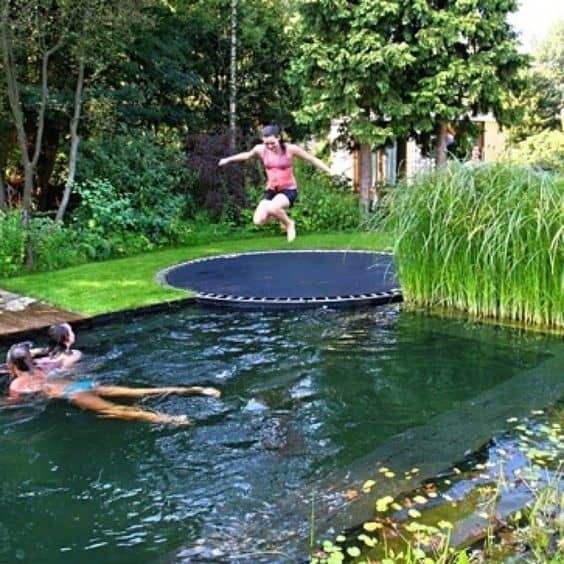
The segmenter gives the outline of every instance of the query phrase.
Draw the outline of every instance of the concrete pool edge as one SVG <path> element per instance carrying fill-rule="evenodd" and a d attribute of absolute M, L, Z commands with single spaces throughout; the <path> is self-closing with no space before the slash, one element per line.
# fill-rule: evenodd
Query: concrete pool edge
<path fill-rule="evenodd" d="M 68 322 L 72 324 L 75 329 L 88 329 L 100 326 L 116 321 L 126 320 L 139 315 L 151 314 L 177 310 L 183 307 L 198 304 L 195 296 L 188 297 L 151 304 L 139 307 L 116 311 L 90 316 L 80 316 L 80 314 L 60 310 L 60 319 L 20 330 L 0 333 L 0 344 L 7 344 L 40 335 L 42 336 L 50 325 L 54 322 Z"/>

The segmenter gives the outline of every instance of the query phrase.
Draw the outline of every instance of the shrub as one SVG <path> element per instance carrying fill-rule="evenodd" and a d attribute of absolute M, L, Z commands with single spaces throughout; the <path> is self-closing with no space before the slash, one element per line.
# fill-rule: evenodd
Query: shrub
<path fill-rule="evenodd" d="M 14 275 L 21 269 L 25 254 L 24 248 L 25 236 L 22 224 L 22 216 L 19 210 L 0 211 L 0 276 L 4 277 Z"/>
<path fill-rule="evenodd" d="M 61 223 L 45 217 L 36 217 L 31 219 L 27 233 L 23 228 L 21 210 L 11 210 L 7 212 L 0 212 L 0 276 L 6 277 L 18 274 L 22 271 L 26 254 L 26 241 L 30 242 L 28 250 L 33 258 L 32 271 L 38 271 L 51 270 L 81 263 L 85 260 L 86 254 L 75 232 Z"/>
<path fill-rule="evenodd" d="M 186 138 L 187 165 L 191 180 L 191 189 L 198 207 L 210 215 L 215 222 L 227 213 L 238 222 L 242 219 L 240 215 L 247 202 L 244 185 L 244 166 L 238 163 L 223 167 L 218 167 L 218 161 L 231 153 L 229 132 L 223 132 L 215 134 L 201 133 L 189 134 Z M 238 145 L 242 146 L 245 141 L 239 140 Z"/>
<path fill-rule="evenodd" d="M 181 151 L 173 146 L 160 144 L 153 134 L 142 132 L 136 136 L 124 135 L 85 144 L 78 177 L 80 204 L 73 214 L 74 220 L 83 225 L 94 225 L 97 230 L 107 235 L 127 229 L 135 232 L 142 233 L 155 244 L 174 242 L 175 236 L 171 224 L 187 216 L 194 208 L 188 185 L 188 177 L 184 164 L 184 157 Z"/>
<path fill-rule="evenodd" d="M 557 172 L 564 173 L 564 132 L 559 130 L 547 130 L 532 136 L 519 143 L 509 151 L 509 155 L 512 160 L 519 164 L 528 164 L 540 167 L 545 170 L 551 170 Z"/>
<path fill-rule="evenodd" d="M 77 238 L 76 232 L 60 223 L 48 218 L 42 218 L 38 217 L 31 220 L 29 227 L 29 238 L 33 259 L 33 271 L 47 271 L 78 264 L 85 261 L 85 254 Z"/>

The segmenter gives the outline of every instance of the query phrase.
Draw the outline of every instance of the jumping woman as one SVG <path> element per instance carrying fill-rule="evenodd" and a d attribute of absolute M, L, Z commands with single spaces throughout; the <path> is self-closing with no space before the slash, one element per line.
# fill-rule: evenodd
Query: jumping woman
<path fill-rule="evenodd" d="M 292 159 L 297 157 L 309 162 L 319 169 L 331 175 L 329 167 L 299 146 L 284 141 L 281 134 L 281 128 L 276 125 L 268 125 L 261 130 L 262 143 L 253 147 L 250 151 L 240 153 L 221 159 L 217 165 L 223 166 L 229 163 L 245 161 L 254 157 L 260 157 L 263 162 L 267 177 L 266 190 L 254 213 L 253 220 L 256 225 L 262 225 L 270 221 L 277 220 L 286 232 L 288 241 L 292 242 L 296 237 L 296 230 L 295 223 L 288 215 L 286 210 L 292 207 L 297 198 L 297 183 L 293 171 Z"/>

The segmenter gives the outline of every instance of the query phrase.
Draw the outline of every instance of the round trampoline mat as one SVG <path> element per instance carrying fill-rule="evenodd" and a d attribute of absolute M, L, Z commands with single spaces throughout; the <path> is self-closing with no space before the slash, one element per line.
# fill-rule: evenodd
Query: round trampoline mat
<path fill-rule="evenodd" d="M 369 304 L 379 304 L 401 301 L 401 292 L 396 282 L 392 254 L 349 250 L 328 251 L 314 250 L 272 251 L 224 255 L 195 260 L 171 267 L 159 273 L 159 280 L 171 286 L 195 291 L 197 301 L 214 305 L 276 309 L 281 308 L 302 308 L 326 306 L 333 307 L 348 307 Z"/>

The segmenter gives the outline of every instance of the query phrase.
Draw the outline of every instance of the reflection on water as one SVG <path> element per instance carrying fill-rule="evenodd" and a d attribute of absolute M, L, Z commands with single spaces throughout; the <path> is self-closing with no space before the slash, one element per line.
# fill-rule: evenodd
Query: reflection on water
<path fill-rule="evenodd" d="M 563 351 L 559 342 L 536 335 L 526 336 L 512 331 L 400 313 L 398 305 L 359 312 L 312 311 L 291 313 L 230 312 L 192 308 L 179 313 L 139 318 L 133 323 L 110 325 L 78 336 L 87 358 L 80 370 L 101 381 L 136 386 L 206 383 L 223 389 L 221 400 L 197 397 L 167 397 L 143 401 L 144 406 L 175 414 L 186 413 L 196 422 L 191 429 L 174 429 L 137 423 L 100 420 L 63 402 L 33 402 L 20 406 L 0 405 L 0 561 L 91 562 L 261 561 L 298 561 L 309 534 L 312 492 L 321 511 L 329 516 L 333 501 L 339 505 L 335 487 L 359 475 L 425 429 L 427 446 L 418 453 L 416 442 L 408 450 L 431 470 L 435 449 L 446 437 L 427 426 L 448 416 L 447 428 L 462 437 L 458 456 L 484 439 L 467 417 L 456 417 L 476 401 L 486 407 L 490 393 Z M 548 400 L 539 390 L 525 386 L 510 399 L 515 412 Z"/>

